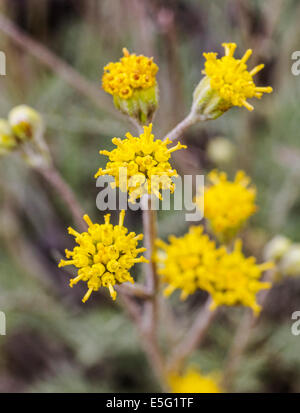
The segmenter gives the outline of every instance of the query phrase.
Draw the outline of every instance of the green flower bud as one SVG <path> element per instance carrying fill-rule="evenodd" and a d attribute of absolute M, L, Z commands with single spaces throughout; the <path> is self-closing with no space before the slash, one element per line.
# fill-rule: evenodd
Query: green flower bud
<path fill-rule="evenodd" d="M 218 137 L 211 140 L 208 145 L 207 150 L 207 154 L 210 160 L 214 163 L 219 166 L 223 166 L 228 165 L 232 162 L 235 156 L 236 150 L 235 145 L 229 140 L 223 137 Z"/>
<path fill-rule="evenodd" d="M 291 245 L 291 240 L 284 236 L 280 235 L 277 235 L 269 241 L 266 245 L 264 249 L 264 256 L 266 260 L 280 260 L 285 253 L 287 252 Z"/>
<path fill-rule="evenodd" d="M 284 254 L 280 263 L 280 269 L 282 274 L 288 276 L 295 276 L 300 275 L 300 244 L 293 244 L 288 251 Z"/>
<path fill-rule="evenodd" d="M 144 125 L 151 123 L 155 112 L 158 106 L 159 96 L 159 92 L 157 84 L 146 89 L 135 89 L 132 94 L 130 98 L 124 99 L 118 95 L 114 95 L 113 99 L 115 107 L 123 113 L 135 119 L 139 124 Z"/>
<path fill-rule="evenodd" d="M 17 145 L 17 142 L 15 137 L 14 136 L 10 126 L 8 122 L 4 119 L 0 119 L 0 155 L 5 154 L 15 149 Z"/>
<path fill-rule="evenodd" d="M 43 134 L 44 128 L 42 118 L 40 114 L 37 111 L 26 105 L 21 105 L 12 109 L 9 114 L 8 119 L 13 132 L 18 139 L 22 141 L 30 140 L 35 138 Z"/>
<path fill-rule="evenodd" d="M 229 108 L 224 105 L 224 100 L 220 96 L 218 92 L 211 88 L 210 84 L 210 80 L 208 76 L 205 76 L 199 83 L 194 91 L 193 96 L 193 101 L 192 105 L 191 114 L 200 121 L 204 120 L 208 120 L 215 119 L 222 115 Z"/>

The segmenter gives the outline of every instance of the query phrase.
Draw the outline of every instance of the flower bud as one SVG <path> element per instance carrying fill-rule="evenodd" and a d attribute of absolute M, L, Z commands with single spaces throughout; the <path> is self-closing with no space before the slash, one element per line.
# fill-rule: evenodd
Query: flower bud
<path fill-rule="evenodd" d="M 158 105 L 159 97 L 158 87 L 159 86 L 155 85 L 147 89 L 134 90 L 130 98 L 124 99 L 118 95 L 114 95 L 113 99 L 115 107 L 123 113 L 135 119 L 139 124 L 144 125 L 151 123 L 154 114 L 156 110 Z"/>
<path fill-rule="evenodd" d="M 291 240 L 286 237 L 281 235 L 277 235 L 271 239 L 265 246 L 264 251 L 263 253 L 266 260 L 270 260 L 277 261 L 281 259 L 283 255 L 287 252 L 291 245 Z"/>
<path fill-rule="evenodd" d="M 44 138 L 44 126 L 42 117 L 36 110 L 26 105 L 19 105 L 11 110 L 8 117 L 9 124 L 16 138 L 20 153 L 26 163 L 32 167 L 41 167 L 48 166 L 51 162 L 51 158 L 49 150 Z"/>
<path fill-rule="evenodd" d="M 12 109 L 9 114 L 8 119 L 13 132 L 18 139 L 22 141 L 30 140 L 42 135 L 44 130 L 42 118 L 40 114 L 37 111 L 26 105 L 21 105 Z"/>
<path fill-rule="evenodd" d="M 5 154 L 15 149 L 17 145 L 16 139 L 14 136 L 10 126 L 8 122 L 4 119 L 0 119 L 0 155 Z"/>
<path fill-rule="evenodd" d="M 235 146 L 231 141 L 223 137 L 218 137 L 211 140 L 208 144 L 207 150 L 207 154 L 210 160 L 218 166 L 221 167 L 228 165 L 232 162 L 235 156 L 236 151 Z"/>
<path fill-rule="evenodd" d="M 283 256 L 281 261 L 280 264 L 280 269 L 283 275 L 290 276 L 295 276 L 300 275 L 300 244 L 293 244 Z"/>
<path fill-rule="evenodd" d="M 206 120 L 215 119 L 222 115 L 227 109 L 219 94 L 210 87 L 210 80 L 208 76 L 205 76 L 199 83 L 194 91 L 193 96 L 193 100 L 191 112 L 192 116 L 200 120 Z"/>

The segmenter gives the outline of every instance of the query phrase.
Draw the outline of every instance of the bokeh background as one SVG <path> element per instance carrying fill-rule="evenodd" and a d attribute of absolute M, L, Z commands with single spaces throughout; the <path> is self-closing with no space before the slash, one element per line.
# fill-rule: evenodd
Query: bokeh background
<path fill-rule="evenodd" d="M 245 109 L 235 108 L 214 122 L 195 126 L 185 133 L 184 141 L 190 149 L 175 156 L 176 167 L 181 174 L 200 174 L 218 166 L 206 148 L 220 136 L 233 143 L 234 155 L 230 162 L 221 166 L 231 175 L 239 168 L 245 169 L 257 186 L 259 210 L 243 234 L 247 252 L 262 260 L 263 245 L 274 235 L 280 233 L 288 236 L 295 242 L 300 242 L 300 167 L 299 104 L 300 78 L 291 74 L 291 54 L 300 47 L 300 5 L 298 0 L 113 0 L 0 0 L 0 49 L 7 54 L 7 75 L 0 78 L 0 117 L 5 117 L 13 106 L 24 103 L 32 106 L 43 114 L 47 128 L 46 137 L 57 167 L 91 217 L 101 221 L 103 213 L 96 208 L 97 190 L 93 176 L 104 161 L 97 151 L 112 148 L 111 137 L 124 135 L 127 131 L 135 132 L 125 118 L 114 109 L 110 97 L 101 90 L 102 67 L 108 62 L 118 60 L 124 45 L 131 51 L 154 57 L 159 66 L 160 106 L 155 119 L 154 129 L 157 136 L 162 136 L 188 113 L 193 90 L 201 77 L 204 51 L 222 51 L 221 42 L 234 40 L 238 45 L 237 54 L 242 55 L 245 49 L 252 48 L 254 52 L 249 65 L 265 62 L 266 68 L 258 75 L 257 83 L 273 86 L 274 93 L 255 103 L 255 111 L 250 113 Z M 160 390 L 139 344 L 135 329 L 121 309 L 109 299 L 107 294 L 95 293 L 86 305 L 80 303 L 84 288 L 68 288 L 68 274 L 57 268 L 57 262 L 64 249 L 72 245 L 72 237 L 67 236 L 66 228 L 73 221 L 53 189 L 16 157 L 12 156 L 0 159 L 0 310 L 7 314 L 7 336 L 0 336 L 0 392 L 149 392 Z M 273 289 L 232 384 L 231 392 L 300 392 L 300 338 L 291 334 L 291 313 L 300 309 L 300 278 L 282 279 Z M 224 370 L 229 350 L 236 327 L 243 314 L 243 308 L 223 309 L 209 332 L 202 348 L 195 352 L 191 360 L 204 372 Z M 181 334 L 206 297 L 198 293 L 182 304 L 176 297 L 171 304 Z M 163 239 L 169 234 L 183 234 L 189 225 L 184 218 L 184 211 L 159 212 L 159 234 Z M 141 214 L 129 212 L 126 218 L 127 226 L 141 233 Z M 8 30 L 2 15 L 23 31 Z M 135 275 L 142 280 L 142 269 L 139 265 Z M 163 317 L 160 326 L 165 329 Z"/>

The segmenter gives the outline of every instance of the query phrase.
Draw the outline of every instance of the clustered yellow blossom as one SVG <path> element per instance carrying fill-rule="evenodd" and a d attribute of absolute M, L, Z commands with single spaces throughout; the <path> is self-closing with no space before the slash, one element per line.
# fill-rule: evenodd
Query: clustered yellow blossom
<path fill-rule="evenodd" d="M 255 204 L 256 190 L 254 186 L 250 186 L 250 178 L 242 171 L 237 171 L 234 181 L 228 181 L 226 173 L 215 170 L 209 173 L 208 177 L 212 185 L 205 187 L 204 194 L 200 194 L 196 201 L 199 207 L 202 207 L 203 196 L 204 198 L 204 216 L 209 221 L 211 228 L 217 236 L 226 241 L 233 237 L 249 217 L 254 214 L 257 208 Z"/>
<path fill-rule="evenodd" d="M 220 387 L 216 378 L 212 375 L 205 375 L 201 374 L 201 372 L 194 368 L 190 367 L 183 375 L 174 374 L 170 375 L 169 380 L 169 384 L 172 392 L 175 393 L 221 393 L 222 391 Z"/>
<path fill-rule="evenodd" d="M 214 241 L 210 240 L 207 234 L 203 234 L 203 226 L 191 227 L 188 233 L 181 237 L 169 236 L 169 245 L 158 239 L 157 246 L 164 251 L 157 253 L 157 260 L 159 264 L 158 272 L 162 277 L 163 282 L 169 284 L 164 292 L 167 296 L 177 289 L 181 290 L 181 298 L 184 299 L 198 289 L 206 290 L 211 296 L 213 301 L 211 309 L 221 305 L 233 306 L 240 305 L 251 307 L 255 313 L 259 313 L 260 307 L 256 301 L 256 295 L 260 290 L 270 288 L 270 283 L 260 281 L 263 271 L 273 267 L 272 263 L 257 264 L 254 257 L 245 258 L 241 250 L 242 245 L 240 239 L 236 242 L 232 252 L 228 252 L 224 246 L 217 249 Z"/>
<path fill-rule="evenodd" d="M 104 90 L 111 95 L 117 95 L 123 99 L 127 99 L 131 97 L 135 89 L 147 89 L 155 85 L 156 85 L 156 74 L 158 70 L 158 66 L 153 62 L 153 58 L 149 58 L 142 55 L 136 56 L 136 54 L 130 54 L 125 47 L 123 50 L 124 55 L 119 62 L 110 63 L 104 67 L 104 73 L 102 79 L 102 85 Z"/>
<path fill-rule="evenodd" d="M 179 142 L 172 148 L 166 148 L 172 142 L 167 139 L 163 141 L 159 139 L 154 140 L 154 136 L 152 133 L 152 123 L 148 126 L 144 126 L 144 132 L 138 137 L 134 137 L 129 133 L 126 134 L 126 139 L 113 138 L 112 142 L 118 147 L 110 152 L 106 150 L 100 151 L 100 154 L 108 156 L 110 161 L 107 164 L 105 169 L 100 168 L 94 178 L 107 174 L 115 177 L 115 182 L 111 183 L 112 187 L 119 187 L 124 192 L 128 191 L 130 196 L 129 201 L 133 203 L 144 194 L 154 194 L 160 199 L 162 199 L 160 190 L 169 189 L 173 194 L 175 186 L 170 177 L 177 176 L 176 170 L 172 168 L 169 162 L 172 152 L 187 147 Z"/>
<path fill-rule="evenodd" d="M 205 64 L 205 68 L 202 73 L 209 77 L 210 81 L 210 85 L 213 90 L 217 91 L 223 102 L 223 109 L 226 110 L 233 106 L 243 106 L 251 111 L 255 108 L 246 101 L 250 98 L 261 98 L 264 93 L 271 93 L 273 89 L 270 87 L 257 87 L 253 80 L 253 76 L 263 69 L 264 65 L 260 64 L 249 71 L 246 63 L 252 53 L 251 49 L 247 50 L 241 59 L 236 59 L 234 56 L 234 52 L 237 46 L 235 43 L 223 43 L 222 45 L 225 50 L 225 56 L 217 59 L 218 53 L 205 53 L 203 54 L 206 60 Z"/>
<path fill-rule="evenodd" d="M 79 246 L 74 247 L 73 251 L 65 250 L 66 258 L 72 258 L 69 260 L 60 260 L 59 267 L 73 265 L 78 268 L 78 275 L 74 278 L 70 280 L 70 287 L 82 280 L 87 283 L 88 290 L 82 301 L 86 302 L 89 298 L 92 292 L 100 289 L 100 287 L 107 287 L 113 300 L 115 300 L 117 294 L 113 287 L 114 285 L 123 283 L 128 281 L 133 283 L 134 281 L 129 272 L 130 268 L 136 263 L 141 262 L 149 262 L 142 256 L 138 257 L 138 255 L 146 250 L 146 248 L 137 248 L 138 241 L 143 239 L 143 234 L 137 235 L 133 232 L 128 233 L 128 229 L 123 226 L 125 211 L 121 211 L 118 225 L 113 226 L 110 222 L 110 214 L 105 215 L 105 224 L 93 224 L 88 215 L 84 215 L 84 219 L 88 225 L 88 232 L 79 233 L 70 227 L 67 231 L 74 236 L 76 242 Z"/>

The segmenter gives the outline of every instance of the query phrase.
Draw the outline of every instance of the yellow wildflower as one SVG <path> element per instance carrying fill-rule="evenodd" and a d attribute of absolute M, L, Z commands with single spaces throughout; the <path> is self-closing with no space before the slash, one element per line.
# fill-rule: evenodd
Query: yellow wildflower
<path fill-rule="evenodd" d="M 256 86 L 253 80 L 253 76 L 263 69 L 264 65 L 260 64 L 249 71 L 246 63 L 252 53 L 251 49 L 247 50 L 241 59 L 235 59 L 234 54 L 236 47 L 236 43 L 222 43 L 225 50 L 225 56 L 218 58 L 218 53 L 203 53 L 206 60 L 204 68 L 202 72 L 205 76 L 199 83 L 194 92 L 191 116 L 195 117 L 200 120 L 216 119 L 233 106 L 245 106 L 250 112 L 255 108 L 246 100 L 252 98 L 261 98 L 264 93 L 272 93 L 272 87 L 260 87 Z"/>
<path fill-rule="evenodd" d="M 123 50 L 124 55 L 119 62 L 112 62 L 104 67 L 104 73 L 102 79 L 102 85 L 104 90 L 113 96 L 115 106 L 124 113 L 136 119 L 139 123 L 144 124 L 151 121 L 158 104 L 158 89 L 156 79 L 156 74 L 158 70 L 158 66 L 153 62 L 153 58 L 149 58 L 142 55 L 130 54 L 125 47 Z"/>
<path fill-rule="evenodd" d="M 169 378 L 169 384 L 172 392 L 175 393 L 222 393 L 222 389 L 220 387 L 216 378 L 214 375 L 203 375 L 199 370 L 190 367 L 183 375 L 171 374 Z"/>
<path fill-rule="evenodd" d="M 206 234 L 203 234 L 203 226 L 191 226 L 188 233 L 183 236 L 178 238 L 173 235 L 169 236 L 169 245 L 161 240 L 156 241 L 157 246 L 165 253 L 157 252 L 157 260 L 159 263 L 158 274 L 162 276 L 163 282 L 167 283 L 168 287 L 164 291 L 164 295 L 169 296 L 177 289 L 181 289 L 181 299 L 186 299 L 188 295 L 193 294 L 199 287 L 199 279 L 198 274 L 203 273 L 215 263 L 216 259 L 216 247 L 215 242 L 211 240 Z"/>
<path fill-rule="evenodd" d="M 129 201 L 133 203 L 144 194 L 155 194 L 159 199 L 163 199 L 159 190 L 165 189 L 169 189 L 173 194 L 175 186 L 170 177 L 177 176 L 177 172 L 171 166 L 169 162 L 172 152 L 187 147 L 179 143 L 170 149 L 166 147 L 172 142 L 167 139 L 163 141 L 159 139 L 154 140 L 154 135 L 151 133 L 152 129 L 152 123 L 148 127 L 144 126 L 144 132 L 138 137 L 134 137 L 129 133 L 126 134 L 126 139 L 113 138 L 112 142 L 118 147 L 111 151 L 103 150 L 99 153 L 109 157 L 110 162 L 108 162 L 105 169 L 100 168 L 94 178 L 107 174 L 115 177 L 115 182 L 110 185 L 119 187 L 124 192 L 128 191 L 130 196 Z"/>
<path fill-rule="evenodd" d="M 206 60 L 205 64 L 205 68 L 202 73 L 206 75 L 210 78 L 210 82 L 211 88 L 217 91 L 220 95 L 223 101 L 224 107 L 229 108 L 233 106 L 243 106 L 251 111 L 255 108 L 247 102 L 247 99 L 255 97 L 260 99 L 264 93 L 271 93 L 273 89 L 270 87 L 256 87 L 252 77 L 264 68 L 264 64 L 256 65 L 249 73 L 246 63 L 252 53 L 251 49 L 247 50 L 241 59 L 236 59 L 234 56 L 234 52 L 237 46 L 235 43 L 223 43 L 222 45 L 225 50 L 225 56 L 219 59 L 217 57 L 218 53 L 205 53 L 203 54 Z"/>
<path fill-rule="evenodd" d="M 234 182 L 228 181 L 226 173 L 214 170 L 207 176 L 213 185 L 206 187 L 204 194 L 200 194 L 196 201 L 201 209 L 202 198 L 204 197 L 204 215 L 208 220 L 212 229 L 217 236 L 224 241 L 230 240 L 237 232 L 249 217 L 254 214 L 257 208 L 255 204 L 256 190 L 254 186 L 249 186 L 250 180 L 243 171 L 237 171 Z"/>
<path fill-rule="evenodd" d="M 158 66 L 153 62 L 153 58 L 149 58 L 142 55 L 138 56 L 135 54 L 130 54 L 125 47 L 123 50 L 124 55 L 119 62 L 114 63 L 110 63 L 104 67 L 104 73 L 102 79 L 102 85 L 104 90 L 111 95 L 117 95 L 123 99 L 127 99 L 132 96 L 134 89 L 146 89 L 155 85 L 156 83 L 156 74 L 158 70 Z"/>
<path fill-rule="evenodd" d="M 169 244 L 158 240 L 157 245 L 165 253 L 157 253 L 157 260 L 159 264 L 158 273 L 168 285 L 164 292 L 167 296 L 177 289 L 182 289 L 181 298 L 184 299 L 198 289 L 206 290 L 210 294 L 213 301 L 212 308 L 222 305 L 234 306 L 239 305 L 251 307 L 255 313 L 259 313 L 260 307 L 256 301 L 256 295 L 260 290 L 270 288 L 270 283 L 260 281 L 263 271 L 273 267 L 273 263 L 267 263 L 257 265 L 254 257 L 246 258 L 241 251 L 241 241 L 236 241 L 233 252 L 227 252 L 225 247 L 217 248 L 215 244 L 207 235 L 203 234 L 203 227 L 199 226 L 190 228 L 189 232 L 182 237 L 169 236 Z"/>
<path fill-rule="evenodd" d="M 88 232 L 79 233 L 70 227 L 67 231 L 74 236 L 75 240 L 78 245 L 72 251 L 66 250 L 65 253 L 67 258 L 72 258 L 69 260 L 60 260 L 59 267 L 73 265 L 78 268 L 78 273 L 76 277 L 70 280 L 70 287 L 82 280 L 87 283 L 88 290 L 82 301 L 86 302 L 93 291 L 97 291 L 102 287 L 108 288 L 112 299 L 115 300 L 117 294 L 113 287 L 114 285 L 128 282 L 135 283 L 129 272 L 130 268 L 136 263 L 141 262 L 148 262 L 143 256 L 137 257 L 139 253 L 145 252 L 146 248 L 137 248 L 138 241 L 143 239 L 143 234 L 137 235 L 133 232 L 128 233 L 128 229 L 123 226 L 125 211 L 120 211 L 119 224 L 114 226 L 110 222 L 110 214 L 105 215 L 105 224 L 94 224 L 86 214 L 83 218 L 88 225 Z"/>

